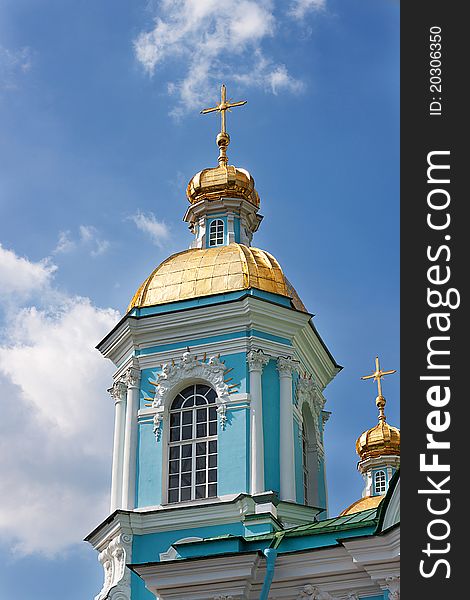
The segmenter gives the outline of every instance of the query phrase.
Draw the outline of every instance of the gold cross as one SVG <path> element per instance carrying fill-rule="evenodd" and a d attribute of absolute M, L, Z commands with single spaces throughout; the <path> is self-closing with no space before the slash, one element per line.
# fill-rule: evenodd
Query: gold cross
<path fill-rule="evenodd" d="M 381 379 L 386 375 L 392 374 L 396 372 L 396 370 L 382 371 L 380 368 L 379 358 L 376 356 L 375 363 L 376 368 L 375 372 L 370 375 L 361 377 L 362 380 L 371 379 L 377 381 L 378 389 L 378 395 L 376 399 L 376 404 L 379 410 L 379 415 L 378 420 L 383 422 L 386 421 L 384 410 L 386 401 L 382 394 Z"/>
<path fill-rule="evenodd" d="M 379 358 L 376 356 L 375 362 L 376 368 L 375 372 L 370 375 L 361 377 L 362 380 L 371 379 L 373 378 L 377 382 L 378 388 L 378 394 L 380 398 L 382 396 L 382 392 L 381 379 L 386 375 L 392 374 L 396 372 L 396 370 L 382 371 L 380 368 Z"/>
<path fill-rule="evenodd" d="M 227 101 L 226 96 L 226 86 L 222 83 L 221 90 L 221 99 L 220 103 L 216 106 L 211 108 L 207 108 L 200 111 L 200 114 L 205 114 L 217 111 L 221 113 L 221 133 L 226 135 L 226 113 L 227 109 L 230 113 L 232 107 L 240 106 L 245 105 L 247 101 L 232 102 L 232 98 Z"/>

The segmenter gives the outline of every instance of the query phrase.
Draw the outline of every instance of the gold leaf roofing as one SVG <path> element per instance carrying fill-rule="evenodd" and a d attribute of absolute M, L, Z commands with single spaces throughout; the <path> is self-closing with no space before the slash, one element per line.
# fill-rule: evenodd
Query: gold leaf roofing
<path fill-rule="evenodd" d="M 382 419 L 376 426 L 362 433 L 356 442 L 356 451 L 362 460 L 387 455 L 400 455 L 400 429 L 389 425 Z"/>
<path fill-rule="evenodd" d="M 364 497 L 356 501 L 344 510 L 341 512 L 339 516 L 344 516 L 349 515 L 377 507 L 385 496 L 383 494 L 378 496 L 370 496 Z"/>
<path fill-rule="evenodd" d="M 270 254 L 260 249 L 235 243 L 229 245 L 202 249 L 191 249 L 173 255 L 161 263 L 143 283 L 137 291 L 129 305 L 128 310 L 206 296 L 254 288 L 291 298 L 295 308 L 303 312 L 307 312 L 296 292 L 286 278 L 277 260 Z"/>

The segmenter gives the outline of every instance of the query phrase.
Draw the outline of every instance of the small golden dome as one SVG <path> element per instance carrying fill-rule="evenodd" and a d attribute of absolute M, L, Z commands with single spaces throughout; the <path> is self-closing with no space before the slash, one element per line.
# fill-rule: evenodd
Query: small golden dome
<path fill-rule="evenodd" d="M 258 208 L 260 204 L 259 196 L 255 188 L 254 179 L 247 170 L 228 165 L 221 164 L 214 168 L 205 169 L 197 173 L 189 182 L 186 193 L 190 203 L 194 204 L 203 199 L 219 199 L 223 197 L 231 197 L 245 199 Z"/>
<path fill-rule="evenodd" d="M 285 276 L 277 260 L 270 254 L 262 250 L 236 243 L 227 245 L 202 249 L 191 249 L 172 255 L 158 266 L 139 288 L 130 303 L 128 310 L 183 300 L 253 288 L 289 297 L 297 310 L 307 312 L 298 295 Z"/>
<path fill-rule="evenodd" d="M 400 455 L 400 431 L 398 428 L 388 425 L 385 420 L 380 420 L 376 426 L 362 433 L 356 442 L 356 451 L 362 461 L 371 458 L 387 455 Z"/>
<path fill-rule="evenodd" d="M 339 516 L 344 516 L 349 515 L 366 510 L 374 508 L 378 506 L 385 496 L 383 494 L 378 496 L 367 496 L 360 499 L 356 501 L 344 510 L 341 512 Z"/>

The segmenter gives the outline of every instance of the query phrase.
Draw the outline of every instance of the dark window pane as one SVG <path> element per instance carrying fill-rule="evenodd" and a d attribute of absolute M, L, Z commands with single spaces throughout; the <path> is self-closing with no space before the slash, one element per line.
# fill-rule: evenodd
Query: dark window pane
<path fill-rule="evenodd" d="M 210 441 L 209 444 L 209 454 L 213 454 L 217 452 L 217 441 Z"/>
<path fill-rule="evenodd" d="M 192 425 L 184 425 L 182 429 L 182 438 L 183 440 L 187 440 L 192 438 Z"/>
<path fill-rule="evenodd" d="M 168 502 L 172 503 L 174 502 L 178 502 L 178 494 L 179 490 L 175 489 L 174 490 L 170 490 L 168 494 Z"/>
<path fill-rule="evenodd" d="M 180 447 L 178 446 L 172 446 L 174 447 L 170 447 L 170 451 L 169 458 L 172 459 L 178 459 L 180 454 Z"/>
<path fill-rule="evenodd" d="M 181 486 L 184 487 L 191 486 L 192 474 L 190 473 L 186 473 L 181 475 Z"/>
<path fill-rule="evenodd" d="M 206 486 L 204 485 L 199 485 L 201 486 L 196 486 L 196 497 L 197 499 L 206 497 Z"/>
<path fill-rule="evenodd" d="M 178 488 L 179 486 L 179 475 L 170 475 L 169 478 L 169 488 Z"/>
<path fill-rule="evenodd" d="M 202 423 L 207 421 L 207 409 L 203 408 L 204 409 L 197 409 L 197 417 L 196 419 L 197 423 Z"/>
<path fill-rule="evenodd" d="M 215 403 L 216 395 L 216 391 L 211 388 L 207 394 L 206 395 L 207 400 L 210 404 Z"/>
<path fill-rule="evenodd" d="M 209 434 L 210 436 L 215 435 L 217 435 L 217 422 L 215 421 L 209 423 Z"/>
<path fill-rule="evenodd" d="M 211 455 L 207 458 L 209 458 L 209 467 L 216 467 L 217 465 L 217 455 L 215 454 L 213 455 Z"/>
<path fill-rule="evenodd" d="M 180 413 L 175 413 L 177 414 L 170 414 L 170 425 L 171 427 L 178 426 L 180 422 Z"/>
<path fill-rule="evenodd" d="M 206 442 L 200 442 L 196 443 L 196 455 L 205 455 L 206 453 L 206 449 L 207 445 Z"/>
<path fill-rule="evenodd" d="M 206 398 L 202 396 L 197 396 L 196 399 L 196 405 L 200 406 L 202 405 L 206 405 L 207 403 Z"/>
<path fill-rule="evenodd" d="M 171 428 L 170 431 L 170 441 L 179 441 L 180 437 L 180 431 L 179 427 L 175 427 L 177 428 Z"/>
<path fill-rule="evenodd" d="M 194 406 L 194 397 L 192 396 L 190 397 L 184 401 L 183 406 L 183 408 L 190 408 Z"/>
<path fill-rule="evenodd" d="M 186 444 L 182 446 L 182 456 L 183 458 L 187 458 L 192 456 L 192 444 Z"/>
<path fill-rule="evenodd" d="M 181 488 L 181 501 L 190 500 L 191 498 L 191 487 Z"/>
<path fill-rule="evenodd" d="M 190 385 L 192 386 L 189 386 L 179 393 L 185 399 L 193 395 L 194 393 L 195 386 L 194 385 Z"/>
<path fill-rule="evenodd" d="M 197 471 L 196 474 L 196 484 L 202 484 L 206 482 L 206 472 L 205 470 L 203 471 Z"/>
<path fill-rule="evenodd" d="M 169 470 L 170 474 L 178 473 L 179 471 L 179 461 L 177 460 L 175 461 L 170 461 L 169 466 Z"/>
<path fill-rule="evenodd" d="M 192 422 L 193 415 L 192 411 L 182 412 L 182 422 L 184 425 L 193 423 Z"/>
<path fill-rule="evenodd" d="M 193 470 L 192 469 L 192 460 L 190 459 L 183 459 L 181 462 L 181 472 L 185 472 Z"/>
<path fill-rule="evenodd" d="M 206 466 L 206 456 L 196 457 L 196 469 L 204 469 Z"/>
<path fill-rule="evenodd" d="M 196 393 L 200 395 L 204 395 L 204 396 L 212 389 L 208 386 L 204 385 L 197 385 L 196 388 Z"/>
<path fill-rule="evenodd" d="M 198 424 L 197 427 L 196 437 L 206 437 L 207 435 L 207 426 L 204 422 L 204 424 Z"/>
<path fill-rule="evenodd" d="M 216 407 L 212 407 L 212 405 L 209 409 L 209 420 L 212 421 L 216 421 L 217 419 L 217 411 Z"/>
<path fill-rule="evenodd" d="M 217 496 L 217 484 L 210 484 L 208 487 L 208 497 L 212 497 Z"/>
<path fill-rule="evenodd" d="M 174 410 L 180 409 L 184 400 L 184 398 L 180 395 L 178 395 L 174 400 L 171 406 L 171 409 Z"/>
<path fill-rule="evenodd" d="M 210 469 L 208 472 L 209 475 L 208 480 L 210 483 L 218 481 L 217 480 L 217 469 Z"/>

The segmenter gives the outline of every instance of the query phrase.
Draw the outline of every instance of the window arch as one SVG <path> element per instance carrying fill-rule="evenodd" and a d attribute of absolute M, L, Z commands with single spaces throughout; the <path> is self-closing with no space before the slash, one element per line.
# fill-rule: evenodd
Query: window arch
<path fill-rule="evenodd" d="M 316 433 L 314 418 L 307 403 L 303 403 L 302 409 L 302 477 L 304 500 L 304 504 L 308 506 L 319 506 L 318 493 L 319 495 L 318 482 L 319 475 L 318 466 L 318 461 Z"/>
<path fill-rule="evenodd" d="M 211 221 L 209 229 L 209 246 L 215 246 L 220 245 L 224 243 L 224 224 L 223 220 L 219 219 L 215 219 Z"/>
<path fill-rule="evenodd" d="M 386 492 L 386 476 L 384 470 L 380 470 L 375 473 L 374 480 L 375 493 L 378 494 L 382 494 Z"/>
<path fill-rule="evenodd" d="M 217 421 L 216 392 L 207 385 L 194 384 L 187 387 L 176 396 L 171 406 L 169 416 L 169 443 L 168 482 L 168 502 L 172 503 L 212 497 L 217 496 Z"/>

